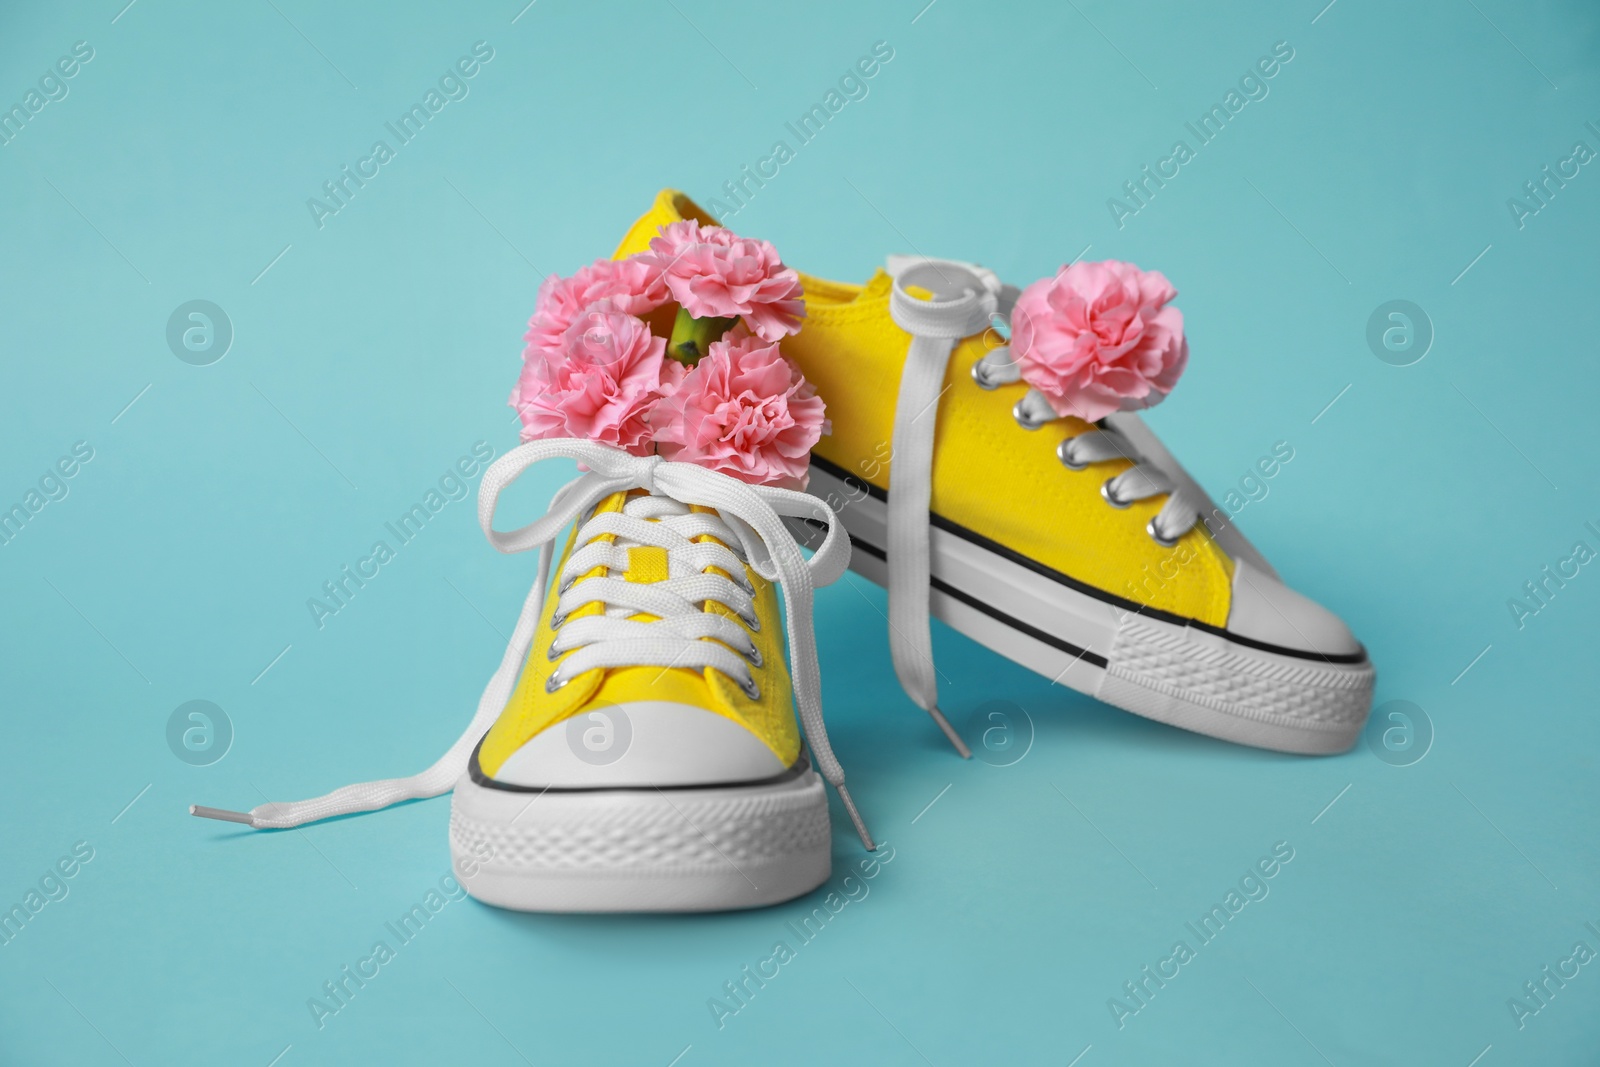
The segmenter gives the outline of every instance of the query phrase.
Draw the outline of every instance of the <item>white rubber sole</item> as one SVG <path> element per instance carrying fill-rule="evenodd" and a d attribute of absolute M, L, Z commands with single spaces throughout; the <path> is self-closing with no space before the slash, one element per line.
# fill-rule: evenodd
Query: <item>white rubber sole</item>
<path fill-rule="evenodd" d="M 499 907 L 538 912 L 694 912 L 761 907 L 801 896 L 825 882 L 831 871 L 831 831 L 824 782 L 812 769 L 772 783 L 704 788 L 514 791 L 482 785 L 464 774 L 453 794 L 450 827 L 452 866 L 460 883 L 477 899 Z"/>
<path fill-rule="evenodd" d="M 1048 678 L 1135 714 L 1234 743 L 1299 754 L 1334 754 L 1350 749 L 1362 732 L 1371 703 L 1376 673 L 1365 657 L 1325 657 L 1251 642 L 1162 613 L 1147 612 L 1022 559 L 974 534 L 940 521 L 931 528 L 931 612 L 949 625 L 996 652 Z M 809 492 L 828 501 L 841 516 L 855 546 L 850 567 L 880 585 L 886 585 L 887 506 L 882 492 L 813 458 Z M 799 525 L 796 534 L 820 535 Z"/>

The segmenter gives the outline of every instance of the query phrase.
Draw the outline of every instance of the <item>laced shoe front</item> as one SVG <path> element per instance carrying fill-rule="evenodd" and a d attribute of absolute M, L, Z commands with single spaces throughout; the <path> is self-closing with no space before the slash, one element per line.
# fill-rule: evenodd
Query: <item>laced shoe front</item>
<path fill-rule="evenodd" d="M 826 505 L 804 492 L 746 484 L 698 466 L 633 455 L 591 441 L 553 440 L 527 443 L 498 460 L 484 475 L 478 511 L 485 533 L 501 552 L 540 551 L 540 567 L 499 669 L 486 688 L 473 721 L 444 757 L 418 776 L 348 786 L 313 800 L 263 804 L 246 813 L 196 807 L 193 813 L 265 829 L 284 828 L 454 790 L 450 824 L 452 864 L 466 891 L 489 904 L 536 911 L 692 911 L 760 906 L 800 896 L 825 881 L 831 870 L 831 831 L 824 781 L 834 784 L 867 849 L 875 847 L 847 789 L 822 718 L 812 616 L 812 588 L 838 579 L 848 562 L 849 542 L 841 532 L 827 536 L 807 560 L 783 521 L 788 517 L 838 527 Z M 546 516 L 514 532 L 494 531 L 493 519 L 500 492 L 532 464 L 559 457 L 579 460 L 589 471 L 559 492 Z M 550 595 L 546 594 L 556 536 L 574 522 Z"/>
<path fill-rule="evenodd" d="M 487 469 L 480 488 L 479 520 L 491 543 L 505 553 L 539 549 L 539 571 L 503 658 L 468 728 L 440 760 L 417 776 L 348 786 L 310 801 L 263 804 L 246 813 L 195 807 L 193 814 L 280 829 L 454 790 L 449 835 L 455 872 L 469 893 L 490 904 L 539 911 L 693 911 L 757 906 L 789 899 L 821 885 L 831 870 L 831 831 L 824 781 L 833 786 L 867 850 L 875 847 L 847 789 L 824 727 L 812 613 L 813 588 L 837 580 L 849 562 L 849 541 L 832 510 L 805 487 L 811 447 L 829 428 L 823 401 L 778 346 L 805 318 L 799 279 L 768 243 L 682 221 L 656 231 L 648 247 L 621 261 L 598 259 L 568 276 L 549 275 L 539 289 L 513 398 L 525 442 Z M 528 467 L 551 458 L 575 461 L 584 473 L 557 493 L 546 516 L 509 534 L 492 527 L 498 496 Z M 827 531 L 808 560 L 787 523 Z M 548 590 L 555 539 L 571 524 L 554 589 Z"/>

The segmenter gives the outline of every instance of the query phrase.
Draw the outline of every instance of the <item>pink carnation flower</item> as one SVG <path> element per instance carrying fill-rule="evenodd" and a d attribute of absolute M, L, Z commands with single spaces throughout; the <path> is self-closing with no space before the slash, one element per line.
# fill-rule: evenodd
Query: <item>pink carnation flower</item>
<path fill-rule="evenodd" d="M 722 227 L 701 228 L 696 220 L 684 220 L 669 224 L 651 242 L 647 259 L 659 270 L 672 297 L 695 318 L 740 317 L 752 332 L 770 343 L 799 330 L 804 311 L 801 286 L 797 272 L 783 265 L 775 248 L 768 242 L 743 238 Z"/>
<path fill-rule="evenodd" d="M 524 339 L 530 344 L 523 358 L 530 359 L 535 348 L 554 353 L 560 349 L 567 329 L 585 310 L 600 300 L 607 298 L 618 311 L 634 315 L 641 315 L 660 307 L 669 297 L 659 268 L 638 256 L 619 261 L 602 259 L 581 268 L 568 279 L 549 274 L 540 286 L 535 311 Z"/>
<path fill-rule="evenodd" d="M 1012 316 L 1012 346 L 1023 380 L 1047 398 L 1058 416 L 1072 415 L 1093 422 L 1119 410 L 1128 411 L 1149 407 L 1166 397 L 1186 367 L 1188 352 L 1180 310 L 1166 306 L 1177 294 L 1161 272 L 1145 272 L 1131 264 L 1110 260 L 1077 263 L 1061 268 L 1055 276 L 1034 282 L 1021 293 Z"/>
<path fill-rule="evenodd" d="M 807 482 L 810 450 L 831 427 L 825 417 L 825 403 L 792 363 L 780 353 L 779 346 L 737 330 L 738 334 L 710 343 L 706 356 L 688 372 L 676 392 L 656 409 L 653 420 L 659 427 L 656 439 L 662 456 L 669 460 L 696 463 L 748 483 L 803 489 Z"/>
<path fill-rule="evenodd" d="M 683 366 L 664 358 L 665 340 L 652 335 L 643 321 L 617 309 L 610 301 L 601 301 L 575 317 L 553 346 L 531 345 L 510 403 L 521 414 L 523 441 L 570 436 L 613 445 L 638 456 L 651 452 L 650 411 L 683 376 Z"/>

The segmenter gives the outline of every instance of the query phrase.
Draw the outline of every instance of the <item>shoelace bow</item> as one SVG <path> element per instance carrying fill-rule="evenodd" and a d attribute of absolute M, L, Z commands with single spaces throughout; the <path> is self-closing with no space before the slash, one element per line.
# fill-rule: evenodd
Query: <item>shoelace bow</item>
<path fill-rule="evenodd" d="M 484 473 L 479 498 L 479 522 L 491 544 L 506 554 L 538 548 L 539 570 L 500 665 L 486 687 L 472 722 L 445 754 L 418 775 L 349 785 L 314 799 L 260 804 L 246 813 L 194 806 L 191 813 L 264 828 L 284 828 L 448 792 L 465 771 L 471 751 L 504 709 L 526 659 L 544 603 L 555 543 L 562 530 L 612 494 L 643 488 L 650 496 L 632 498 L 621 513 L 606 512 L 586 521 L 557 591 L 557 641 L 566 657 L 547 683 L 554 690 L 588 669 L 637 665 L 713 667 L 752 693 L 749 657 L 755 646 L 733 620 L 700 609 L 699 602 L 713 600 L 754 622 L 752 591 L 743 583 L 744 564 L 780 588 L 787 614 L 791 673 L 798 713 L 813 763 L 838 793 L 866 848 L 876 847 L 846 787 L 844 771 L 832 749 L 823 719 L 813 617 L 813 588 L 837 581 L 849 564 L 850 544 L 831 508 L 814 496 L 785 489 L 750 485 L 696 465 L 634 455 L 577 438 L 528 442 L 500 458 Z M 544 517 L 508 533 L 493 529 L 498 494 L 532 465 L 554 458 L 575 459 L 589 470 L 556 493 Z M 626 542 L 666 547 L 672 569 L 663 583 L 631 583 L 605 576 L 577 579 L 597 566 L 626 567 Z M 825 525 L 828 532 L 808 562 L 783 520 L 787 516 Z M 564 617 L 593 602 L 606 606 L 602 613 L 572 620 Z M 739 577 L 684 573 L 704 565 Z M 624 544 L 583 543 L 608 532 Z M 644 612 L 660 618 L 647 623 L 627 617 Z M 726 544 L 690 541 L 706 534 Z M 688 511 L 693 506 L 715 509 L 716 515 Z M 726 545 L 739 544 L 743 560 Z"/>
<path fill-rule="evenodd" d="M 916 257 L 889 257 L 889 271 L 894 279 L 889 308 L 895 323 L 912 335 L 898 394 L 893 431 L 887 512 L 890 644 L 895 671 L 906 693 L 931 716 L 964 758 L 971 753 L 938 709 L 937 678 L 932 655 L 929 604 L 930 576 L 930 510 L 934 430 L 948 364 L 957 342 L 996 325 L 1007 328 L 1020 290 L 1002 283 L 992 272 L 975 265 Z M 1120 428 L 1115 414 L 1103 426 L 1064 440 L 1057 450 L 1061 462 L 1073 471 L 1107 460 L 1126 459 L 1134 464 L 1101 485 L 1102 496 L 1112 507 L 1125 508 L 1137 500 L 1168 493 L 1168 501 L 1147 527 L 1147 533 L 1163 546 L 1171 546 L 1199 520 L 1199 509 L 1186 490 L 1144 456 L 1129 438 L 1135 424 Z M 985 390 L 1022 379 L 1007 345 L 999 345 L 973 365 L 973 379 Z M 1031 388 L 1013 409 L 1014 418 L 1025 429 L 1034 430 L 1059 417 L 1044 396 Z M 913 288 L 932 294 L 925 299 L 908 291 Z"/>

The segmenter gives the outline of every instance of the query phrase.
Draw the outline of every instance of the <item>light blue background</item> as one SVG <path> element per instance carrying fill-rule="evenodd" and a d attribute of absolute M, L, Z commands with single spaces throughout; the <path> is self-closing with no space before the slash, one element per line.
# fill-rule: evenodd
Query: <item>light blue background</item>
<path fill-rule="evenodd" d="M 1594 421 L 1600 165 L 1590 164 L 1519 230 L 1505 202 L 1600 123 L 1600 14 L 1581 0 L 1189 4 L 1094 0 L 1010 7 L 963 0 L 784 6 L 678 0 L 631 4 L 340 5 L 101 0 L 0 14 L 0 103 L 11 104 L 80 39 L 95 56 L 0 154 L 1 503 L 9 507 L 79 439 L 95 456 L 0 554 L 4 718 L 0 903 L 10 906 L 80 839 L 96 856 L 0 954 L 0 1062 L 26 1064 L 646 1063 L 974 1063 L 1576 1064 L 1596 1062 L 1600 964 L 1590 964 L 1519 1031 L 1506 1001 L 1600 926 L 1594 564 L 1518 630 L 1505 603 L 1600 520 Z M 979 259 L 1022 283 L 1088 251 L 1164 270 L 1180 290 L 1194 353 L 1183 387 L 1150 420 L 1203 484 L 1221 494 L 1280 439 L 1296 455 L 1239 521 L 1291 581 L 1347 618 L 1379 665 L 1378 698 L 1422 706 L 1437 735 L 1421 762 L 1394 768 L 1368 749 L 1315 760 L 1251 751 L 1152 724 L 1054 686 L 942 628 L 935 632 L 947 706 L 976 740 L 987 701 L 1012 701 L 1033 747 L 1009 767 L 959 762 L 893 682 L 876 588 L 853 576 L 821 594 L 819 626 L 828 715 L 857 800 L 896 856 L 854 903 L 720 1031 L 706 1005 L 819 898 L 752 913 L 681 918 L 559 918 L 452 903 L 320 1032 L 305 1003 L 447 871 L 445 799 L 269 836 L 190 819 L 189 802 L 241 808 L 425 767 L 467 722 L 534 571 L 484 544 L 470 502 L 452 503 L 320 632 L 304 604 L 480 439 L 502 452 L 516 441 L 507 396 L 539 277 L 605 254 L 664 183 L 712 198 L 880 39 L 895 58 L 736 218 L 806 271 L 860 280 L 890 251 Z M 1106 1004 L 1278 840 L 1296 857 L 1225 931 L 1119 1031 Z M 480 39 L 495 57 L 337 216 L 316 227 L 305 204 Z M 1280 40 L 1295 58 L 1121 230 L 1105 205 Z M 220 363 L 191 367 L 167 349 L 167 316 L 192 298 L 222 305 L 237 335 Z M 193 698 L 224 707 L 237 734 L 221 762 L 192 768 L 167 749 L 167 716 Z M 1392 298 L 1421 304 L 1437 334 L 1421 363 L 1391 367 L 1366 346 L 1368 315 Z M 566 471 L 530 475 L 514 504 L 531 518 Z M 861 854 L 836 811 L 836 869 Z"/>

